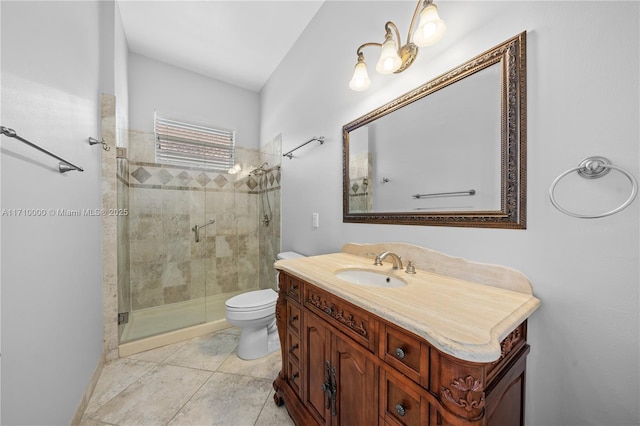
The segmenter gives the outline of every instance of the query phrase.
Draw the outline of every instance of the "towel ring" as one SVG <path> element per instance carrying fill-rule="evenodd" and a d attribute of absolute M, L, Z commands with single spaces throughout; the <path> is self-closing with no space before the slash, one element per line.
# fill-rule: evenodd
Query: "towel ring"
<path fill-rule="evenodd" d="M 559 211 L 573 217 L 587 219 L 596 218 L 600 218 L 612 215 L 619 212 L 624 209 L 632 203 L 636 196 L 638 191 L 638 184 L 634 176 L 626 170 L 618 166 L 613 165 L 606 157 L 594 156 L 585 159 L 576 167 L 570 169 L 559 175 L 552 183 L 549 190 L 549 196 L 552 203 Z M 575 171 L 582 177 L 590 179 L 600 178 L 608 173 L 612 169 L 617 170 L 626 176 L 629 180 L 632 186 L 631 194 L 623 204 L 613 210 L 603 213 L 592 215 L 588 215 L 571 212 L 561 207 L 555 199 L 554 193 L 555 188 L 559 181 L 567 175 Z"/>

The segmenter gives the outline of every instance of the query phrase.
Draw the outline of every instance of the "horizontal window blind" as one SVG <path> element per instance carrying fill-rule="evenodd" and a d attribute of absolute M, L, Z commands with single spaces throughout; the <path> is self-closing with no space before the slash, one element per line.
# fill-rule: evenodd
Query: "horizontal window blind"
<path fill-rule="evenodd" d="M 235 131 L 217 129 L 181 122 L 161 117 L 155 114 L 156 162 L 160 163 L 187 166 L 195 166 L 215 170 L 226 171 L 235 164 L 234 152 L 235 144 Z"/>

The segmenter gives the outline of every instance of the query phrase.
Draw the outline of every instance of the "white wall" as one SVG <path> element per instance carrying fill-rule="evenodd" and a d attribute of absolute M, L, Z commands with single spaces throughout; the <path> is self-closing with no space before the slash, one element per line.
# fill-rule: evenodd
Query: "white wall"
<path fill-rule="evenodd" d="M 119 129 L 117 141 L 117 146 L 122 147 L 128 147 L 128 138 L 129 118 L 128 107 L 129 103 L 128 82 L 128 59 L 129 49 L 120 14 L 119 4 L 116 1 L 114 13 L 114 68 L 113 66 L 115 84 L 114 91 L 116 98 L 116 128 Z"/>
<path fill-rule="evenodd" d="M 236 131 L 236 145 L 251 148 L 259 148 L 259 93 L 231 85 L 170 65 L 135 54 L 129 53 L 129 124 L 131 129 L 153 132 L 154 110 L 166 117 L 193 123 L 213 126 Z"/>
<path fill-rule="evenodd" d="M 3 424 L 56 425 L 69 424 L 102 354 L 102 230 L 100 217 L 60 217 L 50 213 L 51 209 L 94 209 L 101 207 L 100 148 L 88 145 L 88 136 L 100 138 L 99 109 L 101 55 L 100 57 L 100 2 L 22 2 L 2 1 L 2 99 L 2 125 L 14 129 L 23 137 L 85 168 L 83 172 L 57 173 L 57 161 L 13 139 L 2 136 L 1 180 L 2 216 L 2 415 Z M 12 209 L 42 209 L 46 215 L 35 217 L 17 213 Z"/>
<path fill-rule="evenodd" d="M 311 144 L 297 151 L 295 159 L 282 161 L 282 249 L 314 254 L 338 251 L 343 243 L 396 241 L 412 243 L 476 261 L 506 265 L 526 273 L 543 305 L 529 320 L 529 338 L 532 348 L 528 361 L 526 418 L 528 425 L 630 425 L 639 423 L 639 217 L 638 200 L 620 214 L 601 219 L 581 220 L 566 216 L 553 208 L 546 193 L 554 178 L 590 155 L 604 155 L 639 178 L 639 2 L 439 2 L 440 13 L 448 26 L 448 32 L 437 46 L 422 49 L 414 66 L 400 75 L 380 76 L 374 72 L 376 49 L 365 50 L 372 82 L 368 92 L 351 92 L 347 87 L 356 61 L 356 47 L 367 41 L 383 41 L 385 21 L 395 21 L 405 37 L 415 2 L 361 2 L 333 1 L 325 3 L 261 93 L 261 140 L 267 140 L 281 132 L 284 152 L 318 134 L 326 137 L 325 145 Z M 527 30 L 528 91 L 527 230 L 507 230 L 353 224 L 342 224 L 342 126 L 352 120 L 522 31 Z M 568 178 L 559 194 L 565 206 L 590 211 L 608 211 L 627 196 L 629 184 L 613 173 L 599 182 Z M 311 228 L 311 213 L 320 213 L 320 229 Z"/>

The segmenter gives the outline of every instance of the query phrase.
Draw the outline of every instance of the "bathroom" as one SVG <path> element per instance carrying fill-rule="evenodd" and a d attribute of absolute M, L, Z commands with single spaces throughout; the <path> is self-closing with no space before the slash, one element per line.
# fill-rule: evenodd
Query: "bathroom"
<path fill-rule="evenodd" d="M 602 155 L 639 177 L 640 169 L 639 139 L 640 11 L 637 2 L 470 2 L 444 0 L 437 2 L 448 32 L 438 44 L 422 50 L 413 66 L 400 75 L 380 76 L 371 71 L 371 87 L 363 93 L 347 88 L 360 44 L 382 38 L 385 21 L 396 21 L 403 35 L 416 2 L 324 1 L 263 88 L 251 92 L 197 76 L 199 81 L 238 101 L 221 106 L 193 86 L 188 87 L 195 111 L 187 116 L 197 122 L 208 121 L 201 109 L 211 107 L 216 117 L 232 106 L 245 105 L 237 114 L 238 144 L 258 154 L 244 165 L 260 166 L 268 143 L 278 140 L 284 153 L 314 136 L 324 135 L 326 142 L 303 147 L 293 158 L 265 159 L 270 166 L 281 165 L 280 197 L 281 233 L 276 249 L 312 255 L 339 251 L 343 244 L 391 241 L 415 244 L 474 261 L 508 266 L 526 273 L 542 306 L 529 320 L 528 339 L 532 347 L 527 362 L 526 424 L 543 426 L 590 425 L 624 426 L 639 424 L 639 326 L 640 238 L 638 201 L 613 216 L 585 221 L 564 215 L 552 206 L 547 190 L 557 176 L 589 156 Z M 523 230 L 455 227 L 344 223 L 342 219 L 342 126 L 360 116 L 522 31 L 527 31 L 527 227 Z M 0 4 L 2 24 L 2 124 L 84 166 L 86 172 L 57 175 L 49 159 L 2 136 L 1 208 L 81 209 L 102 207 L 106 183 L 102 175 L 101 156 L 118 154 L 87 146 L 87 137 L 100 138 L 102 92 L 128 104 L 128 114 L 115 114 L 114 132 L 126 128 L 152 132 L 150 125 L 137 122 L 135 105 L 145 102 L 145 90 L 171 89 L 175 84 L 147 87 L 134 74 L 152 66 L 172 84 L 185 71 L 128 53 L 116 2 L 4 2 Z M 3 215 L 1 228 L 2 362 L 2 421 L 11 424 L 69 424 L 102 357 L 117 350 L 117 325 L 107 327 L 103 307 L 114 309 L 115 276 L 107 269 L 117 261 L 116 239 L 104 241 L 102 218 L 20 217 Z M 588 185 L 570 201 L 591 209 Z M 106 222 L 115 234 L 118 220 L 106 217 Z M 319 215 L 319 227 L 312 227 L 313 212 Z M 163 105 L 146 105 L 149 114 Z M 620 185 L 622 197 L 629 187 Z"/>

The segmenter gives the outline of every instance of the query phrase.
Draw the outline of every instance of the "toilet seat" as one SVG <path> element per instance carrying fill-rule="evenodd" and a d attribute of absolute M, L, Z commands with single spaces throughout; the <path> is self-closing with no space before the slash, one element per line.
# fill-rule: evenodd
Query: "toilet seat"
<path fill-rule="evenodd" d="M 276 292 L 271 289 L 266 289 L 264 290 L 257 290 L 237 295 L 229 299 L 225 303 L 225 307 L 230 311 L 239 311 L 248 312 L 261 310 L 270 307 L 275 306 L 278 296 Z"/>

